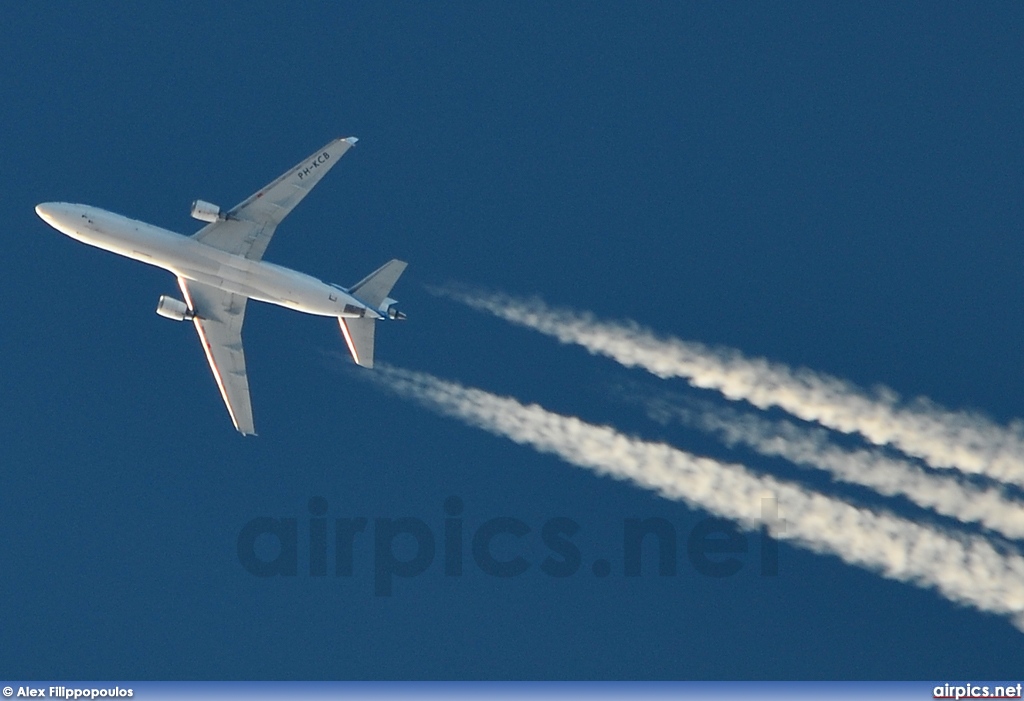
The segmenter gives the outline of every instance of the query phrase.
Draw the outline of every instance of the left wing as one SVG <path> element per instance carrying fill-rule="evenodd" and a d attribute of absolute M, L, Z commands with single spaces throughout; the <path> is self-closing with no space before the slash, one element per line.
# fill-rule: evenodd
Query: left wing
<path fill-rule="evenodd" d="M 210 223 L 198 232 L 193 238 L 212 247 L 254 260 L 261 259 L 278 225 L 313 188 L 349 148 L 358 140 L 354 137 L 334 140 L 226 213 L 223 219 Z"/>
<path fill-rule="evenodd" d="M 244 435 L 255 435 L 254 425 L 241 336 L 241 331 L 247 298 L 207 285 L 179 277 L 178 282 L 189 308 L 195 315 L 193 319 L 213 374 L 235 428 Z"/>

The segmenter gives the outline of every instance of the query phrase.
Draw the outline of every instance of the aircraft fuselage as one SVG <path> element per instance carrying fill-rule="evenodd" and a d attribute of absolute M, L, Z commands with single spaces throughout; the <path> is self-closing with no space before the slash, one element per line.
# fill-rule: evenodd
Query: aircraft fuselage
<path fill-rule="evenodd" d="M 56 229 L 81 242 L 167 270 L 179 277 L 211 286 L 252 299 L 319 316 L 382 318 L 381 314 L 342 289 L 303 273 L 263 261 L 252 260 L 214 248 L 190 237 L 98 208 L 79 204 L 45 203 L 35 207 L 39 216 Z"/>

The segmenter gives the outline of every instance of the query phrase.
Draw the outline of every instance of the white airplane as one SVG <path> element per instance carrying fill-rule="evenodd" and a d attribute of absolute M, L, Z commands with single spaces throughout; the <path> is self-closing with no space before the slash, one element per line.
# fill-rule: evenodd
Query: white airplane
<path fill-rule="evenodd" d="M 355 363 L 365 367 L 373 367 L 375 322 L 379 319 L 405 319 L 388 295 L 407 264 L 393 259 L 349 289 L 326 283 L 308 275 L 261 260 L 277 226 L 356 142 L 356 137 L 336 139 L 227 212 L 208 202 L 195 200 L 190 215 L 209 224 L 190 237 L 90 206 L 53 202 L 40 204 L 34 209 L 42 219 L 57 230 L 77 240 L 172 272 L 177 280 L 185 301 L 161 295 L 156 311 L 160 316 L 179 321 L 193 321 L 217 384 L 235 428 L 244 435 L 255 434 L 241 333 L 246 304 L 249 298 L 316 315 L 336 317 Z"/>

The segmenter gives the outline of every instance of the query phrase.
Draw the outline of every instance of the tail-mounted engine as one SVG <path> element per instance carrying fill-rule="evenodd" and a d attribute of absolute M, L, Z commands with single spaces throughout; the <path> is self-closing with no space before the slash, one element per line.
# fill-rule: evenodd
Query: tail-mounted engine
<path fill-rule="evenodd" d="M 392 320 L 405 320 L 407 316 L 396 308 L 397 300 L 390 297 L 385 297 L 378 310 L 383 315 Z"/>
<path fill-rule="evenodd" d="M 190 320 L 194 318 L 194 314 L 183 301 L 162 294 L 159 299 L 156 311 L 160 316 L 177 321 Z"/>
<path fill-rule="evenodd" d="M 191 216 L 198 220 L 208 222 L 214 222 L 226 219 L 226 215 L 222 214 L 219 206 L 202 200 L 197 199 L 192 203 L 191 210 Z"/>

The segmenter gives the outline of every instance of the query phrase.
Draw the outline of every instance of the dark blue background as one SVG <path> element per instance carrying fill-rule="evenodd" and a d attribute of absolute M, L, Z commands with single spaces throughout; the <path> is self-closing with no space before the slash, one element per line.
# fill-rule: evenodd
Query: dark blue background
<path fill-rule="evenodd" d="M 244 335 L 259 438 L 243 440 L 232 429 L 192 329 L 155 316 L 157 296 L 177 292 L 172 275 L 67 240 L 34 216 L 33 205 L 51 199 L 92 204 L 188 234 L 199 228 L 187 211 L 196 196 L 230 207 L 333 137 L 355 135 L 362 141 L 281 227 L 266 258 L 347 285 L 393 256 L 411 262 L 395 293 L 411 320 L 379 330 L 378 359 L 505 393 L 654 439 L 670 435 L 616 395 L 622 383 L 680 390 L 428 295 L 422 285 L 455 280 L 532 295 L 698 340 L 987 413 L 1002 422 L 1022 414 L 1022 176 L 1024 172 L 1024 11 L 1018 3 L 695 4 L 527 3 L 453 6 L 254 2 L 230 7 L 215 3 L 9 4 L 0 23 L 0 212 L 4 225 L 0 497 L 0 675 L 32 678 L 998 678 L 1022 670 L 1024 638 L 1004 620 L 955 606 L 934 594 L 783 545 L 777 578 L 758 576 L 756 543 L 736 577 L 707 579 L 683 561 L 676 577 L 622 576 L 622 519 L 662 515 L 684 535 L 705 515 L 424 411 L 357 379 L 333 321 L 250 304 Z M 309 497 L 326 497 L 329 517 L 419 517 L 440 534 L 448 495 L 464 499 L 467 529 L 504 514 L 530 523 L 528 573 L 509 580 L 488 577 L 467 560 L 464 577 L 444 578 L 440 554 L 426 574 L 397 582 L 394 597 L 374 598 L 371 538 L 359 540 L 353 578 L 316 578 L 300 576 L 260 580 L 241 568 L 235 553 L 237 533 L 255 516 L 306 518 Z M 546 553 L 536 531 L 554 515 L 576 519 L 585 566 L 568 580 L 551 579 L 536 567 Z M 703 453 L 723 452 L 706 438 L 671 435 L 681 447 Z M 613 562 L 612 576 L 595 579 L 589 564 L 600 556 Z"/>

